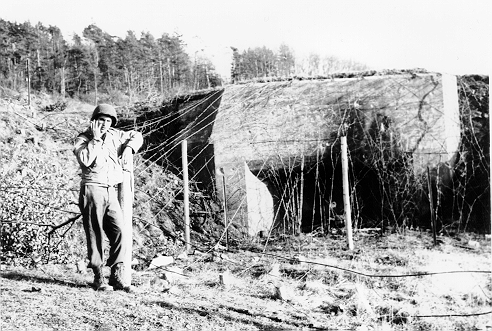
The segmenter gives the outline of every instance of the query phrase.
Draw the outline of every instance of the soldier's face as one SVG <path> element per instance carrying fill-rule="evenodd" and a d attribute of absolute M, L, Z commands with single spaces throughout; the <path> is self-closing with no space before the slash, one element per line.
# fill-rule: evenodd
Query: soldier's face
<path fill-rule="evenodd" d="M 111 127 L 112 121 L 111 117 L 104 115 L 102 115 L 97 118 L 97 123 L 99 126 L 102 134 L 106 133 L 109 128 Z"/>

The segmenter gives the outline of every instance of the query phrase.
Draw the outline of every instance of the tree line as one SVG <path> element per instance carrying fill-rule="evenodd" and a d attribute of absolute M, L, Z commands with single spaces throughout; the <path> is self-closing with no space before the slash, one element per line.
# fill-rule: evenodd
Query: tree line
<path fill-rule="evenodd" d="M 285 44 L 281 44 L 277 52 L 275 52 L 264 46 L 262 47 L 250 48 L 241 52 L 236 47 L 231 47 L 233 54 L 231 73 L 232 82 L 239 82 L 256 78 L 306 76 L 309 77 L 325 77 L 334 73 L 356 71 L 363 71 L 368 69 L 367 65 L 351 60 L 342 59 L 332 55 L 322 56 L 315 53 L 311 53 L 307 56 L 303 57 L 297 57 L 293 49 Z"/>
<path fill-rule="evenodd" d="M 170 35 L 165 33 L 157 39 L 151 34 L 147 32 L 138 37 L 133 31 L 128 31 L 124 39 L 113 36 L 102 30 L 93 23 L 83 30 L 82 36 L 75 34 L 70 43 L 65 40 L 59 28 L 55 26 L 46 26 L 41 23 L 33 25 L 29 22 L 21 23 L 13 23 L 0 19 L 0 85 L 15 90 L 26 88 L 28 78 L 30 87 L 36 91 L 60 94 L 63 98 L 67 94 L 72 97 L 86 94 L 109 93 L 107 94 L 124 93 L 131 98 L 154 93 L 170 94 L 174 92 L 201 89 L 221 85 L 221 79 L 210 61 L 193 59 L 185 52 L 185 45 L 180 35 Z"/>
<path fill-rule="evenodd" d="M 30 22 L 14 23 L 0 19 L 0 86 L 16 90 L 22 90 L 28 87 L 36 91 L 75 97 L 94 95 L 97 103 L 98 94 L 104 93 L 112 97 L 124 94 L 130 102 L 157 94 L 166 97 L 201 89 L 216 87 L 224 83 L 210 60 L 185 53 L 185 44 L 180 35 L 164 33 L 157 39 L 149 32 L 142 32 L 139 37 L 132 31 L 128 31 L 124 39 L 109 34 L 94 24 L 89 25 L 82 31 L 82 35 L 74 34 L 71 41 L 67 41 L 58 27 L 39 23 L 33 26 Z M 322 56 L 315 54 L 302 58 L 297 58 L 293 50 L 287 44 L 282 44 L 276 52 L 264 46 L 240 51 L 232 46 L 231 71 L 231 83 L 263 77 L 326 76 L 335 72 L 366 70 L 368 66 L 352 61 L 348 61 L 332 56 Z"/>

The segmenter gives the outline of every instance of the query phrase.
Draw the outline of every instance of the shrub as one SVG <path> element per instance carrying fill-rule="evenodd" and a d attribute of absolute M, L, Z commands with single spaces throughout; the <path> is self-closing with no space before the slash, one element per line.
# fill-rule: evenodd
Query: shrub
<path fill-rule="evenodd" d="M 80 258 L 73 253 L 79 251 L 74 245 L 82 243 L 78 235 L 81 229 L 80 224 L 75 224 L 75 228 L 79 230 L 69 233 L 66 228 L 50 233 L 51 229 L 57 224 L 61 223 L 78 212 L 76 205 L 76 196 L 75 163 L 69 151 L 58 152 L 44 149 L 31 143 L 20 142 L 5 144 L 0 155 L 2 165 L 0 169 L 0 201 L 2 201 L 0 210 L 1 232 L 2 262 L 26 265 L 30 265 L 41 262 L 68 262 Z"/>

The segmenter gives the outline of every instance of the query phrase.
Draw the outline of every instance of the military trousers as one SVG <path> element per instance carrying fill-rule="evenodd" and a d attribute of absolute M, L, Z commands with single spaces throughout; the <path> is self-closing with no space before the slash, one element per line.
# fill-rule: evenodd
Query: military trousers
<path fill-rule="evenodd" d="M 83 223 L 86 236 L 89 263 L 88 267 L 93 268 L 102 267 L 104 264 L 105 240 L 104 235 L 109 239 L 109 253 L 106 261 L 106 265 L 111 267 L 116 264 L 122 262 L 126 252 L 126 248 L 124 234 L 122 230 L 123 224 L 123 216 L 120 204 L 118 198 L 118 188 L 113 186 L 108 187 L 86 184 L 81 186 L 79 200 L 79 205 L 83 218 Z"/>

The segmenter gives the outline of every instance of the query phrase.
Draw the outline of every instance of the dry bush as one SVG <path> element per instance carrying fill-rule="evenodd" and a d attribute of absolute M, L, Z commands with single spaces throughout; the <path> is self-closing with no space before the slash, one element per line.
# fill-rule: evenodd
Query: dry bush
<path fill-rule="evenodd" d="M 452 226 L 460 231 L 474 231 L 490 233 L 490 167 L 489 160 L 490 156 L 489 125 L 489 78 L 482 76 L 464 76 L 459 79 L 458 90 L 459 94 L 461 128 L 461 141 L 459 153 L 454 170 L 456 175 L 453 184 L 453 195 L 447 207 L 451 210 Z"/>
<path fill-rule="evenodd" d="M 49 234 L 50 230 L 56 225 L 65 221 L 79 212 L 76 206 L 78 189 L 74 170 L 76 166 L 70 151 L 60 151 L 47 149 L 43 141 L 31 140 L 20 134 L 1 142 L 0 195 L 1 206 L 0 213 L 1 226 L 2 262 L 26 265 L 51 262 L 71 262 L 80 258 L 81 233 L 82 228 L 80 223 L 73 225 L 73 231 L 60 230 Z"/>
<path fill-rule="evenodd" d="M 135 161 L 135 184 L 136 188 L 134 210 L 134 240 L 136 244 L 134 251 L 135 255 L 139 257 L 147 263 L 157 255 L 177 255 L 184 247 L 184 218 L 183 181 L 179 177 L 157 165 L 145 160 L 142 156 L 138 156 Z M 215 216 L 220 209 L 218 202 L 200 191 L 192 181 L 190 187 L 189 205 L 190 211 L 191 241 L 195 248 L 204 249 L 213 246 L 223 231 L 220 220 Z"/>

